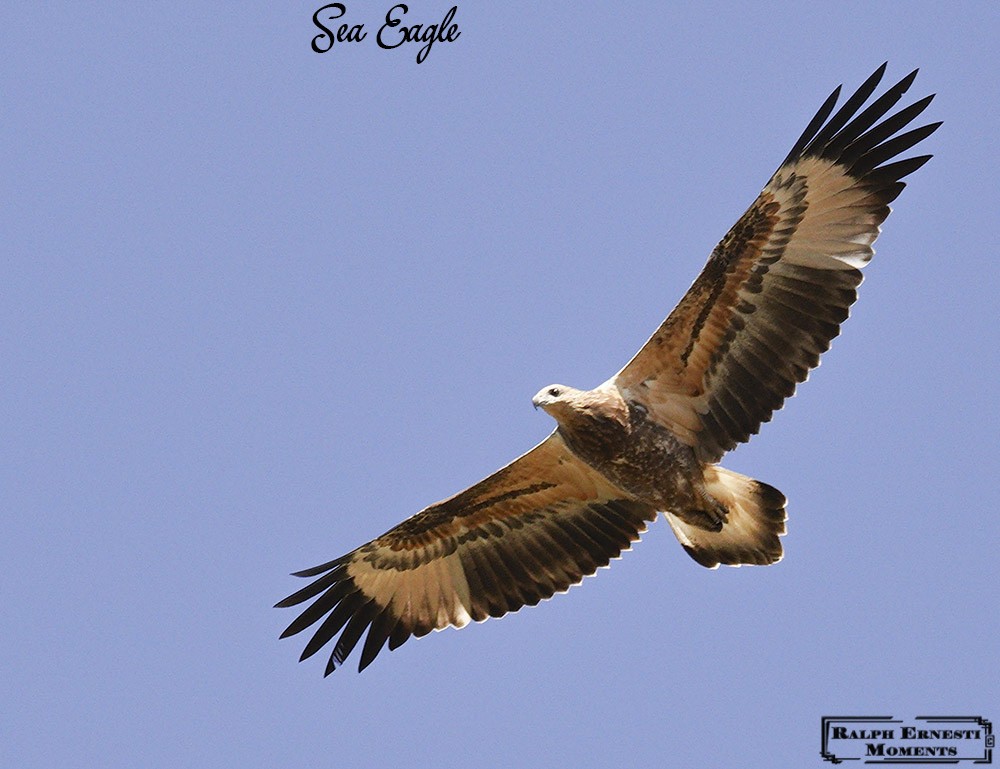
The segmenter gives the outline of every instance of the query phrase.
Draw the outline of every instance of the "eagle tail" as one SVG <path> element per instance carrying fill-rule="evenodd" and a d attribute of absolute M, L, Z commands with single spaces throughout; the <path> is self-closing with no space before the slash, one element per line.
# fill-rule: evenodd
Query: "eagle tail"
<path fill-rule="evenodd" d="M 725 521 L 719 531 L 710 531 L 687 522 L 677 515 L 669 512 L 665 515 L 679 541 L 691 557 L 703 566 L 715 569 L 720 563 L 735 566 L 743 564 L 767 565 L 779 561 L 783 553 L 779 537 L 785 533 L 786 499 L 780 491 L 769 485 L 715 465 L 707 465 L 704 469 L 706 490 L 726 511 Z"/>

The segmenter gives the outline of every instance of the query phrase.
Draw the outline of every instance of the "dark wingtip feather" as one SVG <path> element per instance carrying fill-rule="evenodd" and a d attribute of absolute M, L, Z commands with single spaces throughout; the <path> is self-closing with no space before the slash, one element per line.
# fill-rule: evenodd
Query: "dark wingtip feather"
<path fill-rule="evenodd" d="M 347 622 L 355 616 L 368 600 L 363 594 L 356 592 L 350 594 L 334 607 L 330 614 L 318 628 L 304 649 L 300 659 L 302 661 L 312 656 L 321 648 L 329 642 L 337 635 Z"/>
<path fill-rule="evenodd" d="M 938 122 L 923 126 L 895 136 L 870 150 L 855 161 L 850 167 L 851 176 L 860 177 L 879 167 L 885 162 L 908 150 L 937 130 L 942 122 Z"/>
<path fill-rule="evenodd" d="M 837 102 L 843 85 L 838 85 L 817 112 L 781 164 L 783 166 L 797 159 L 822 126 L 825 121 L 829 116 Z"/>
<path fill-rule="evenodd" d="M 863 183 L 866 188 L 878 193 L 883 204 L 890 202 L 902 189 L 900 179 L 916 170 L 929 159 L 929 155 L 889 162 L 931 135 L 942 123 L 936 122 L 899 133 L 921 114 L 934 98 L 934 94 L 922 98 L 889 116 L 885 117 L 911 86 L 920 70 L 916 68 L 863 108 L 866 101 L 873 95 L 885 72 L 887 64 L 883 63 L 846 101 L 831 117 L 832 105 L 829 98 L 795 145 L 782 165 L 792 164 L 804 157 L 821 157 L 844 167 L 850 175 Z"/>
<path fill-rule="evenodd" d="M 851 139 L 843 148 L 839 156 L 842 162 L 852 162 L 896 133 L 910 123 L 923 112 L 934 98 L 933 94 L 919 100 L 908 107 L 903 109 L 867 130 L 861 135 Z"/>
<path fill-rule="evenodd" d="M 390 609 L 385 609 L 373 620 L 363 646 L 359 663 L 358 672 L 362 671 L 372 662 L 382 649 L 397 625 L 398 620 Z"/>
<path fill-rule="evenodd" d="M 881 65 L 846 101 L 809 143 L 802 153 L 803 156 L 821 155 L 828 144 L 841 130 L 875 91 L 884 75 L 887 66 L 887 62 Z"/>
<path fill-rule="evenodd" d="M 311 577 L 319 575 L 347 562 L 352 556 L 349 554 L 323 564 L 296 572 L 291 573 L 291 576 L 302 577 Z"/>
<path fill-rule="evenodd" d="M 891 185 L 903 178 L 913 173 L 920 168 L 934 156 L 927 154 L 898 161 L 880 166 L 867 174 L 864 179 L 867 184 L 877 187 L 885 185 Z"/>
<path fill-rule="evenodd" d="M 393 630 L 389 637 L 389 650 L 392 651 L 403 645 L 411 636 L 410 631 L 400 622 Z"/>
<path fill-rule="evenodd" d="M 343 663 L 353 650 L 363 634 L 369 627 L 380 608 L 372 599 L 358 608 L 342 631 L 333 651 L 333 656 L 339 664 Z"/>
<path fill-rule="evenodd" d="M 359 671 L 368 666 L 390 640 L 390 649 L 398 647 L 410 636 L 410 631 L 402 625 L 388 607 L 379 606 L 359 589 L 354 580 L 347 572 L 348 555 L 298 574 L 312 576 L 321 575 L 315 581 L 276 604 L 276 608 L 286 608 L 315 597 L 314 601 L 297 616 L 279 636 L 283 639 L 301 632 L 325 617 L 303 649 L 298 661 L 305 661 L 336 639 L 323 675 L 328 676 L 351 654 L 366 630 L 367 634 L 362 650 Z"/>
<path fill-rule="evenodd" d="M 283 638 L 294 635 L 312 625 L 329 612 L 345 597 L 356 590 L 353 580 L 348 578 L 334 584 L 330 587 L 308 607 L 289 625 L 281 636 Z"/>
<path fill-rule="evenodd" d="M 905 76 L 895 85 L 889 90 L 893 92 L 898 92 L 900 96 L 906 93 L 914 81 L 918 73 L 919 69 L 915 69 Z"/>
<path fill-rule="evenodd" d="M 836 162 L 845 162 L 843 157 L 845 149 L 848 145 L 854 146 L 864 132 L 869 132 L 878 122 L 902 97 L 912 84 L 915 73 L 911 73 L 874 100 L 870 105 L 851 118 L 847 124 L 821 148 L 817 148 L 821 156 Z M 891 118 L 880 125 L 893 122 Z M 906 120 L 901 124 L 904 125 L 910 121 Z"/>
<path fill-rule="evenodd" d="M 274 608 L 287 608 L 301 603 L 309 599 L 325 590 L 332 585 L 346 578 L 346 568 L 342 566 L 337 568 L 277 603 Z"/>

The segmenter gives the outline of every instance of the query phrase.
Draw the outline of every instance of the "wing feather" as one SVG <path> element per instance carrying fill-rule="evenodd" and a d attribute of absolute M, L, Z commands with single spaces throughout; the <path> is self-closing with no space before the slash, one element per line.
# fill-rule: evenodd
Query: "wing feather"
<path fill-rule="evenodd" d="M 886 117 L 914 82 L 915 70 L 863 108 L 878 87 L 885 70 L 884 64 L 834 113 L 839 87 L 820 109 L 758 198 L 716 247 L 703 271 L 675 309 L 633 359 L 613 380 L 627 400 L 642 403 L 653 417 L 695 448 L 702 461 L 717 462 L 724 453 L 757 432 L 814 368 L 847 317 L 862 278 L 860 270 L 872 257 L 872 245 L 893 201 L 906 184 L 900 180 L 923 165 L 930 155 L 893 160 L 933 133 L 941 123 L 933 123 L 899 133 L 925 110 L 934 96 L 928 96 Z"/>
<path fill-rule="evenodd" d="M 320 623 L 302 653 L 303 660 L 335 640 L 326 669 L 327 674 L 341 665 L 367 632 L 361 651 L 360 670 L 370 664 L 386 644 L 393 650 L 411 636 L 419 637 L 435 630 L 504 615 L 568 589 L 631 546 L 657 511 L 631 497 L 577 458 L 557 433 L 516 461 L 462 493 L 430 507 L 344 557 L 298 573 L 316 580 L 277 604 L 282 608 L 312 601 L 281 635 L 287 637 Z"/>
<path fill-rule="evenodd" d="M 399 619 L 387 608 L 383 608 L 372 622 L 371 626 L 362 649 L 358 670 L 362 670 L 370 664 L 386 644 Z"/>

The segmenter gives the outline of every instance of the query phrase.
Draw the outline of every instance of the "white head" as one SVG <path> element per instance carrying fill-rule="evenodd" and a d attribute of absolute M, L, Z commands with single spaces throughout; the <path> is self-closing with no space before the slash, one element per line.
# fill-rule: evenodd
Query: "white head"
<path fill-rule="evenodd" d="M 563 385 L 553 384 L 544 388 L 536 394 L 532 400 L 533 405 L 544 410 L 558 422 L 561 428 L 569 428 L 574 430 L 585 429 L 587 425 L 593 426 L 595 422 L 605 425 L 610 421 L 616 422 L 627 428 L 629 416 L 629 410 L 616 386 L 603 386 L 587 392 Z"/>
<path fill-rule="evenodd" d="M 558 384 L 554 384 L 545 387 L 533 397 L 532 402 L 535 408 L 541 408 L 558 420 L 560 415 L 566 412 L 572 405 L 576 397 L 581 392 L 574 388 Z"/>

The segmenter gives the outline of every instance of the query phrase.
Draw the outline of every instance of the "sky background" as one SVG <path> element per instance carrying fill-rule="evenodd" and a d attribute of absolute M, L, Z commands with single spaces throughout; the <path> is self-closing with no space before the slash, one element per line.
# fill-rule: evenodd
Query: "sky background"
<path fill-rule="evenodd" d="M 348 2 L 348 21 L 365 24 L 369 38 L 319 56 L 311 50 L 313 3 L 80 3 L 54 10 L 16 1 L 2 4 L 0 227 L 5 255 L 0 292 L 2 654 L 0 765 L 15 768 L 237 766 L 242 767 L 819 766 L 821 715 L 1000 715 L 998 676 L 997 338 L 1000 7 L 997 3 L 691 4 L 459 3 L 460 37 L 416 64 L 417 45 L 382 51 L 373 39 L 390 3 Z M 890 84 L 920 66 L 910 99 L 938 92 L 925 118 L 946 124 L 920 147 L 935 154 L 895 204 L 851 318 L 820 369 L 764 430 L 724 464 L 779 487 L 790 499 L 785 561 L 768 568 L 704 570 L 686 556 L 662 520 L 614 567 L 536 609 L 409 643 L 356 675 L 356 659 L 324 681 L 322 656 L 297 664 L 304 638 L 277 640 L 295 612 L 270 607 L 303 583 L 287 573 L 342 555 L 432 502 L 463 489 L 533 446 L 553 425 L 529 398 L 551 381 L 592 388 L 619 369 L 671 309 L 835 85 L 853 88 L 886 59 Z M 437 22 L 452 2 L 410 0 L 410 22 Z"/>

